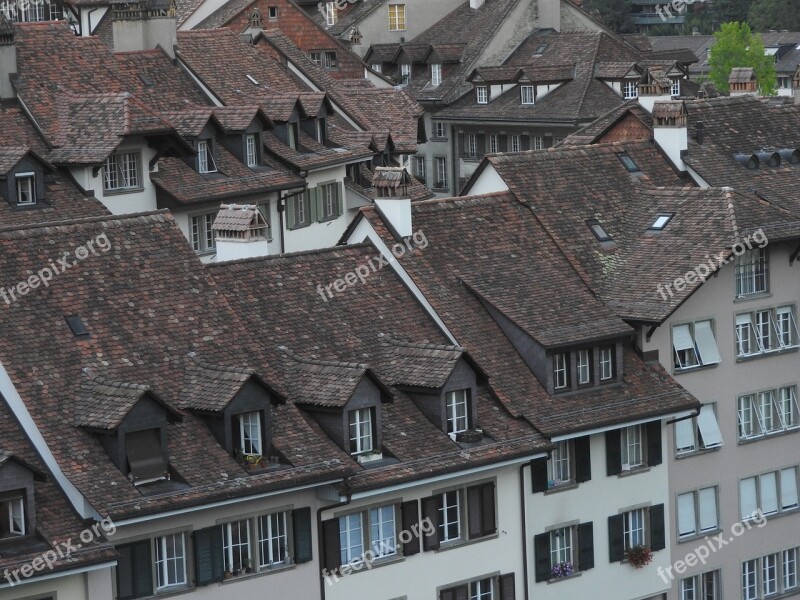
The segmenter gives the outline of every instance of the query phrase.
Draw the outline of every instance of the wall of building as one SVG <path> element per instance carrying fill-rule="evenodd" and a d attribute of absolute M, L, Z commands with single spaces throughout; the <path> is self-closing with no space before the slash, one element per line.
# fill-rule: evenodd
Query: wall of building
<path fill-rule="evenodd" d="M 51 598 L 59 600 L 92 600 L 105 596 L 92 594 L 109 590 L 110 585 L 105 585 L 101 583 L 110 584 L 111 578 L 111 568 L 104 568 L 100 571 L 89 573 L 80 573 L 55 577 L 41 581 L 34 579 L 22 584 L 11 587 L 0 588 L 0 600 L 38 600 L 42 598 Z"/>

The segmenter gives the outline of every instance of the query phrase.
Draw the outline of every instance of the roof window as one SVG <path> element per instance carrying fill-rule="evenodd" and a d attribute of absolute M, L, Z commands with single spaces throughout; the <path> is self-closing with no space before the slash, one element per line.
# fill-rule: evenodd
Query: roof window
<path fill-rule="evenodd" d="M 90 337 L 89 332 L 79 315 L 69 315 L 64 317 L 70 329 L 75 337 L 80 338 L 86 338 Z"/>
<path fill-rule="evenodd" d="M 616 155 L 625 167 L 628 172 L 639 172 L 640 169 L 636 163 L 628 154 L 623 152 Z"/>
<path fill-rule="evenodd" d="M 649 228 L 649 230 L 654 231 L 662 231 L 670 221 L 674 214 L 659 214 Z"/>
<path fill-rule="evenodd" d="M 590 229 L 597 239 L 601 242 L 609 242 L 613 241 L 612 237 L 608 234 L 601 224 L 595 219 L 590 219 L 586 222 Z"/>

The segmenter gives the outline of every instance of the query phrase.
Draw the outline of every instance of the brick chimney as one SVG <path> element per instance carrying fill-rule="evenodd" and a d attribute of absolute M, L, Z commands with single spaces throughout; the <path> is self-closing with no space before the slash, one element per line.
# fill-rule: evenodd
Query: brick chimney
<path fill-rule="evenodd" d="M 131 1 L 111 0 L 111 4 L 113 27 L 113 43 L 115 52 L 149 50 L 160 46 L 171 58 L 175 58 L 175 48 L 177 41 L 176 4 L 174 0 L 137 0 Z"/>
<path fill-rule="evenodd" d="M 411 178 L 406 170 L 401 167 L 376 167 L 372 182 L 376 194 L 375 205 L 377 210 L 388 224 L 403 238 L 411 236 L 413 232 L 410 194 Z"/>
<path fill-rule="evenodd" d="M 13 98 L 17 95 L 11 83 L 11 76 L 17 72 L 17 57 L 15 39 L 15 32 L 14 25 L 8 21 L 4 14 L 0 11 L 0 100 L 4 100 Z"/>
<path fill-rule="evenodd" d="M 753 68 L 749 67 L 737 67 L 732 69 L 729 78 L 729 91 L 731 96 L 753 95 L 757 95 L 758 89 L 758 83 Z"/>

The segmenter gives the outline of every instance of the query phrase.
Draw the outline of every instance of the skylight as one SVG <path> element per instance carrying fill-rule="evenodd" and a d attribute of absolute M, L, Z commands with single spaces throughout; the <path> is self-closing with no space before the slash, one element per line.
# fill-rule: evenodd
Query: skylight
<path fill-rule="evenodd" d="M 666 226 L 669 222 L 673 216 L 673 214 L 659 214 L 649 228 L 649 230 L 658 231 L 662 231 Z"/>
<path fill-rule="evenodd" d="M 626 153 L 620 153 L 616 155 L 625 167 L 628 172 L 639 172 L 640 169 L 633 159 Z"/>
<path fill-rule="evenodd" d="M 89 332 L 85 325 L 81 319 L 78 315 L 67 315 L 65 319 L 70 329 L 75 337 L 81 338 L 85 338 L 89 337 Z"/>
<path fill-rule="evenodd" d="M 587 220 L 587 224 L 592 232 L 599 241 L 604 242 L 609 242 L 613 240 L 603 227 L 598 221 L 594 219 Z"/>
<path fill-rule="evenodd" d="M 258 81 L 252 76 L 248 74 L 246 76 L 253 84 L 258 85 L 259 85 Z"/>

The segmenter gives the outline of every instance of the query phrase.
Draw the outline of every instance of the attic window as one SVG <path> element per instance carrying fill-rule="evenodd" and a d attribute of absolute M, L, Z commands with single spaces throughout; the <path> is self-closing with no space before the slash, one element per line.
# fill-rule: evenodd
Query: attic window
<path fill-rule="evenodd" d="M 64 317 L 70 329 L 75 337 L 80 338 L 86 338 L 90 337 L 89 332 L 82 320 L 78 315 L 70 315 Z"/>
<path fill-rule="evenodd" d="M 547 44 L 542 44 L 534 51 L 533 56 L 534 57 L 538 57 L 542 56 L 545 51 L 547 47 Z"/>
<path fill-rule="evenodd" d="M 607 233 L 603 227 L 596 219 L 591 219 L 586 222 L 590 229 L 597 239 L 601 242 L 609 242 L 613 241 L 612 237 Z"/>
<path fill-rule="evenodd" d="M 271 20 L 276 20 L 278 17 L 278 10 L 277 6 L 269 6 L 268 9 L 268 18 Z"/>
<path fill-rule="evenodd" d="M 654 231 L 662 231 L 666 226 L 674 215 L 672 214 L 659 214 L 649 228 L 649 230 Z"/>
<path fill-rule="evenodd" d="M 36 204 L 35 189 L 35 173 L 22 173 L 16 175 L 17 206 L 30 206 Z"/>
<path fill-rule="evenodd" d="M 131 478 L 135 485 L 145 484 L 163 479 L 167 471 L 167 464 L 161 442 L 161 430 L 157 428 L 132 432 L 125 434 L 126 453 Z"/>
<path fill-rule="evenodd" d="M 640 169 L 633 159 L 626 153 L 620 153 L 616 155 L 625 167 L 627 171 L 632 173 L 641 171 Z"/>
<path fill-rule="evenodd" d="M 262 456 L 261 413 L 259 410 L 238 415 L 240 436 L 239 443 L 239 449 L 244 456 Z"/>
<path fill-rule="evenodd" d="M 24 536 L 26 535 L 25 510 L 25 504 L 22 494 L 0 499 L 0 539 Z"/>
<path fill-rule="evenodd" d="M 155 82 L 154 81 L 151 77 L 143 73 L 139 73 L 138 76 L 139 78 L 146 87 L 151 87 L 155 86 Z"/>

